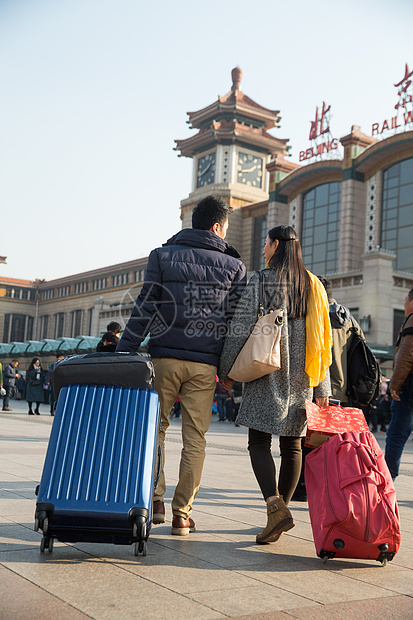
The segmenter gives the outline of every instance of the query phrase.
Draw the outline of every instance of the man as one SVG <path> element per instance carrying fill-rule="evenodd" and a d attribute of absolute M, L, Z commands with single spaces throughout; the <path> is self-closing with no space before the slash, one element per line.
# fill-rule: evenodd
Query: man
<path fill-rule="evenodd" d="M 406 318 L 400 329 L 395 351 L 393 367 L 393 374 L 389 385 L 392 398 L 391 409 L 391 420 L 387 432 L 386 438 L 385 459 L 393 480 L 398 476 L 403 449 L 413 429 L 413 325 L 413 287 L 406 297 L 404 303 L 404 309 Z"/>
<path fill-rule="evenodd" d="M 44 388 L 45 389 L 50 391 L 50 416 L 54 416 L 57 404 L 57 401 L 55 400 L 52 383 L 51 382 L 51 378 L 52 374 L 58 363 L 64 359 L 64 355 L 59 351 L 56 355 L 56 361 L 52 363 L 48 370 L 46 374 Z"/>
<path fill-rule="evenodd" d="M 13 411 L 9 406 L 9 400 L 13 395 L 16 383 L 16 378 L 19 378 L 21 375 L 17 373 L 17 368 L 19 364 L 19 360 L 14 360 L 5 367 L 3 374 L 3 386 L 6 392 L 3 399 L 3 406 L 2 410 L 9 412 Z"/>
<path fill-rule="evenodd" d="M 158 485 L 154 494 L 153 523 L 165 522 L 164 494 L 166 489 L 164 472 L 165 432 L 169 425 L 169 414 L 178 396 L 181 404 L 183 449 L 181 455 L 179 478 L 172 503 L 172 534 L 183 536 L 196 529 L 191 517 L 192 505 L 199 488 L 205 454 L 205 434 L 210 424 L 217 369 L 227 322 L 231 317 L 246 281 L 246 270 L 236 251 L 224 241 L 232 209 L 220 197 L 208 196 L 199 202 L 192 214 L 192 229 L 183 229 L 162 246 L 151 252 L 142 289 L 116 351 L 135 351 L 150 331 L 149 351 L 155 368 L 155 388 L 159 395 L 161 407 L 160 441 L 163 461 Z"/>

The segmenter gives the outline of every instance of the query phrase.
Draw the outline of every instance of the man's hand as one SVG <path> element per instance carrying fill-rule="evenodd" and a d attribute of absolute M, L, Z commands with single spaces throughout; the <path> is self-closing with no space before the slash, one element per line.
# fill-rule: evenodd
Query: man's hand
<path fill-rule="evenodd" d="M 399 391 L 397 391 L 390 389 L 390 391 L 391 395 L 394 400 L 399 401 L 401 400 L 399 395 Z"/>
<path fill-rule="evenodd" d="M 328 398 L 327 396 L 325 397 L 315 397 L 316 404 L 320 406 L 320 407 L 324 407 L 328 406 Z"/>

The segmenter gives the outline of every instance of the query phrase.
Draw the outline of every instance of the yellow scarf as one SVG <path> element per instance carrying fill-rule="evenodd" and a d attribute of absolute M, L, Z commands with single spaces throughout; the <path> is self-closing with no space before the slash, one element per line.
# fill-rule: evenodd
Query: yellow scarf
<path fill-rule="evenodd" d="M 308 299 L 306 321 L 306 352 L 305 371 L 308 375 L 310 380 L 310 386 L 315 387 L 325 379 L 327 368 L 331 365 L 332 361 L 331 349 L 332 345 L 332 334 L 329 316 L 329 306 L 326 292 L 320 280 L 311 272 L 307 271 L 310 278 L 311 290 Z"/>

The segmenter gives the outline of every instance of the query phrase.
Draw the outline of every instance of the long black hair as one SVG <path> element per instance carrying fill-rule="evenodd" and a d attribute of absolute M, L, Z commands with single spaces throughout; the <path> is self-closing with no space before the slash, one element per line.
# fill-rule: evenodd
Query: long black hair
<path fill-rule="evenodd" d="M 40 363 L 40 359 L 38 357 L 34 357 L 32 360 L 28 369 L 28 372 L 34 369 L 34 365 L 36 361 L 39 361 Z M 40 364 L 40 369 L 41 367 L 41 362 Z"/>
<path fill-rule="evenodd" d="M 303 263 L 300 243 L 297 235 L 294 229 L 290 226 L 279 225 L 273 228 L 268 231 L 268 236 L 272 243 L 276 240 L 280 243 L 275 253 L 271 258 L 268 265 L 271 270 L 271 279 L 274 279 L 286 306 L 290 318 L 298 318 L 305 317 L 307 309 L 307 303 L 310 290 L 310 279 Z"/>

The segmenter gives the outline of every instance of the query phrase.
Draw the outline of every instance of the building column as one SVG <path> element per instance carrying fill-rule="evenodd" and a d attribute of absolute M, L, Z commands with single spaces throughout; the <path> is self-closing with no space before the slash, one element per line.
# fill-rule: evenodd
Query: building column
<path fill-rule="evenodd" d="M 391 303 L 393 284 L 393 272 L 392 263 L 396 258 L 395 254 L 386 250 L 379 249 L 366 253 L 362 257 L 364 263 L 363 276 L 363 282 L 361 302 L 359 312 L 359 318 L 370 315 L 371 325 L 369 332 L 366 336 L 367 340 L 373 343 L 378 343 L 389 346 L 393 345 L 393 303 Z"/>
<path fill-rule="evenodd" d="M 342 182 L 341 204 L 340 215 L 340 229 L 339 272 L 345 272 L 361 268 L 362 264 L 360 250 L 364 246 L 365 224 L 365 187 L 363 182 L 351 178 Z"/>

